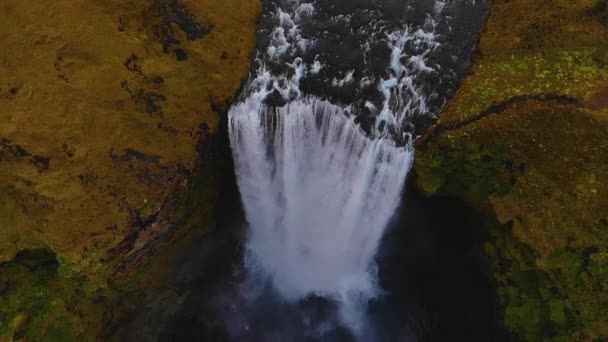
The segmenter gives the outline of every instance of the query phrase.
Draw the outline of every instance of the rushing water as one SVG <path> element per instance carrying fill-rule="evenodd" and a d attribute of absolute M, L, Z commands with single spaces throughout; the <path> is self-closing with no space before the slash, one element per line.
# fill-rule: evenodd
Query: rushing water
<path fill-rule="evenodd" d="M 334 297 L 345 305 L 344 318 L 354 325 L 359 307 L 378 292 L 372 260 L 385 227 L 399 202 L 401 190 L 412 160 L 411 147 L 397 147 L 393 141 L 381 138 L 370 140 L 357 125 L 343 114 L 343 109 L 325 101 L 305 99 L 295 101 L 276 109 L 253 106 L 247 102 L 236 106 L 231 112 L 231 136 L 239 185 L 251 230 L 247 246 L 250 253 L 247 266 L 262 276 L 267 273 L 278 291 L 288 300 L 298 300 L 312 294 Z"/>
<path fill-rule="evenodd" d="M 343 2 L 286 0 L 266 3 L 272 10 L 262 17 L 260 45 L 255 68 L 240 99 L 229 111 L 229 131 L 238 183 L 249 227 L 246 249 L 246 270 L 249 284 L 270 285 L 285 301 L 296 303 L 312 296 L 328 298 L 336 303 L 340 323 L 349 327 L 353 334 L 363 336 L 367 303 L 383 293 L 378 284 L 375 256 L 385 229 L 400 201 L 404 183 L 413 160 L 412 142 L 423 123 L 432 119 L 443 106 L 463 68 L 454 63 L 459 54 L 447 55 L 443 40 L 456 32 L 451 25 L 452 16 L 478 6 L 472 1 L 464 1 L 457 5 L 442 1 Z"/>

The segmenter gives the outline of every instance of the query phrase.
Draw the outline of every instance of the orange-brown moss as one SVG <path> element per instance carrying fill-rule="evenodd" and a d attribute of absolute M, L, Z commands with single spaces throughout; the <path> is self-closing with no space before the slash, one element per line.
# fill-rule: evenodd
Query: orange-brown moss
<path fill-rule="evenodd" d="M 109 252 L 143 227 L 138 225 L 157 214 L 173 192 L 183 190 L 197 163 L 196 145 L 201 137 L 217 128 L 219 111 L 225 109 L 248 71 L 250 54 L 254 46 L 255 20 L 261 4 L 257 1 L 189 1 L 163 0 L 97 1 L 85 0 L 64 2 L 16 1 L 8 0 L 0 4 L 0 141 L 0 212 L 6 212 L 0 235 L 0 262 L 11 260 L 19 250 L 37 247 L 49 248 L 56 252 L 65 269 L 97 275 L 104 271 Z"/>
<path fill-rule="evenodd" d="M 6 0 L 0 4 L 0 182 L 0 293 L 3 281 L 12 285 L 0 295 L 0 340 L 23 337 L 29 340 L 72 340 L 95 339 L 112 308 L 121 291 L 136 291 L 142 282 L 160 279 L 164 266 L 163 257 L 149 258 L 156 251 L 190 233 L 197 235 L 212 229 L 218 188 L 215 182 L 213 159 L 198 150 L 218 128 L 220 115 L 228 106 L 247 74 L 254 45 L 255 24 L 262 4 L 256 0 L 211 1 L 207 0 L 83 0 L 54 2 Z M 13 257 L 29 250 L 47 250 L 59 262 L 50 269 L 45 265 L 29 269 Z M 97 304 L 100 290 L 105 300 Z"/>

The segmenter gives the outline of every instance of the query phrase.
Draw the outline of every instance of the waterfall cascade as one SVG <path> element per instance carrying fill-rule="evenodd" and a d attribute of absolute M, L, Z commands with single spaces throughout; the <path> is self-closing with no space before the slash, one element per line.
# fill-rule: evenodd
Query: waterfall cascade
<path fill-rule="evenodd" d="M 377 284 L 374 257 L 384 230 L 399 203 L 402 189 L 413 159 L 412 139 L 414 119 L 423 116 L 432 117 L 440 108 L 440 96 L 428 88 L 429 79 L 443 80 L 451 71 L 433 62 L 433 53 L 440 45 L 437 24 L 447 3 L 433 0 L 424 19 L 415 24 L 388 25 L 380 19 L 369 20 L 359 28 L 367 37 L 361 43 L 363 58 L 359 69 L 327 72 L 329 56 L 316 53 L 315 47 L 324 36 L 306 35 L 307 27 L 317 13 L 315 2 L 284 1 L 267 20 L 273 23 L 266 45 L 258 50 L 257 65 L 240 100 L 229 110 L 229 130 L 238 183 L 249 226 L 246 265 L 251 275 L 267 281 L 287 300 L 296 301 L 313 294 L 334 299 L 340 304 L 343 321 L 352 327 L 356 326 L 368 300 L 382 293 Z M 346 88 L 358 95 L 352 102 L 336 101 L 329 91 L 327 96 L 319 95 L 319 90 L 306 94 L 300 86 L 310 78 L 323 83 L 327 89 Z M 378 40 L 389 54 L 382 59 L 386 64 L 381 73 L 374 72 L 374 57 Z M 365 132 L 358 123 L 358 118 L 372 117 L 373 123 Z M 352 16 L 336 15 L 329 20 L 336 23 L 353 21 Z M 371 9 L 369 16 L 379 16 Z"/>
<path fill-rule="evenodd" d="M 297 299 L 313 294 L 344 296 L 355 290 L 362 292 L 374 291 L 373 277 L 369 272 L 379 239 L 398 202 L 405 177 L 412 161 L 411 146 L 398 147 L 392 140 L 381 138 L 371 139 L 350 119 L 344 115 L 342 108 L 319 99 L 301 99 L 275 109 L 252 105 L 247 101 L 236 106 L 231 112 L 231 135 L 240 187 L 246 212 L 251 228 L 248 246 L 252 254 L 251 266 L 260 267 L 272 277 L 275 286 L 286 298 Z"/>

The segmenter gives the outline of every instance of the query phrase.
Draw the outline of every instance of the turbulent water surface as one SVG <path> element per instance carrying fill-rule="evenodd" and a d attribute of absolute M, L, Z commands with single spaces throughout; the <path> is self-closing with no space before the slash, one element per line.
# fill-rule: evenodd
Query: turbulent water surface
<path fill-rule="evenodd" d="M 263 339 L 278 340 L 305 336 L 312 339 L 329 337 L 339 327 L 350 338 L 365 340 L 372 339 L 367 317 L 368 303 L 383 296 L 385 292 L 379 284 L 375 259 L 382 236 L 401 200 L 403 187 L 413 159 L 413 138 L 440 112 L 463 73 L 483 16 L 484 5 L 478 1 L 398 1 L 394 0 L 308 1 L 266 1 L 258 35 L 258 49 L 252 74 L 239 100 L 229 111 L 229 130 L 238 184 L 248 223 L 243 282 L 239 287 L 239 299 L 230 304 L 235 309 L 227 325 L 234 339 L 255 336 L 260 324 L 255 317 L 256 308 L 264 306 L 292 306 L 285 315 L 300 321 L 297 332 L 267 327 Z M 324 307 L 324 313 L 307 313 L 307 308 L 314 311 Z"/>

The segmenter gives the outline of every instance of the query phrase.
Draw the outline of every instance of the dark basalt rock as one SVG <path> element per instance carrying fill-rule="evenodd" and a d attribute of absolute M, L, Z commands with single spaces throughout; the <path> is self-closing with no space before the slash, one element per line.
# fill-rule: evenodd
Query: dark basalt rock
<path fill-rule="evenodd" d="M 28 156 L 32 155 L 20 146 L 12 144 L 10 140 L 4 138 L 0 140 L 0 161 L 7 160 L 5 161 L 12 160 L 20 160 Z"/>
<path fill-rule="evenodd" d="M 121 84 L 122 88 L 131 95 L 131 100 L 149 114 L 161 113 L 162 109 L 162 102 L 166 101 L 166 97 L 164 95 L 150 91 L 148 91 L 142 88 L 135 90 L 131 88 L 128 81 L 122 81 Z"/>
<path fill-rule="evenodd" d="M 186 51 L 182 49 L 175 49 L 174 51 L 176 58 L 177 61 L 184 61 L 188 59 L 188 55 Z"/>
<path fill-rule="evenodd" d="M 33 156 L 30 160 L 31 163 L 35 165 L 39 172 L 44 172 L 48 170 L 49 168 L 51 159 L 46 157 L 38 156 Z"/>
<path fill-rule="evenodd" d="M 139 160 L 149 162 L 154 162 L 154 163 L 158 162 L 160 158 L 159 156 L 146 154 L 142 152 L 128 148 L 123 150 L 124 154 L 120 155 L 113 151 L 110 152 L 110 158 L 115 161 L 123 162 L 133 160 Z"/>
<path fill-rule="evenodd" d="M 196 21 L 191 13 L 189 13 L 179 0 L 154 0 L 153 10 L 156 15 L 160 17 L 160 23 L 154 26 L 154 34 L 162 42 L 165 53 L 168 53 L 173 46 L 181 44 L 173 30 L 172 25 L 176 25 L 182 32 L 184 32 L 189 40 L 196 40 L 202 38 L 206 35 L 211 32 L 211 27 L 205 27 Z"/>

